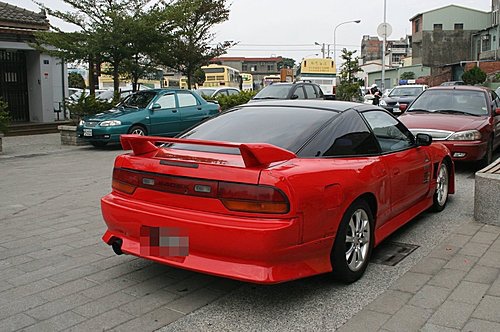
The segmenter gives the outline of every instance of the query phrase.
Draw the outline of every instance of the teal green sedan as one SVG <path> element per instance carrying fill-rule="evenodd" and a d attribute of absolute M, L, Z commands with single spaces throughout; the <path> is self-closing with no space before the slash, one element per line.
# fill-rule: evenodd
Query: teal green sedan
<path fill-rule="evenodd" d="M 105 112 L 83 118 L 77 128 L 78 136 L 88 140 L 94 146 L 101 147 L 111 143 L 120 143 L 120 134 L 132 134 L 158 136 L 174 136 L 198 123 L 219 113 L 220 109 L 218 104 L 208 102 L 198 95 L 188 90 L 178 89 L 152 89 L 138 92 L 129 96 L 114 108 Z"/>

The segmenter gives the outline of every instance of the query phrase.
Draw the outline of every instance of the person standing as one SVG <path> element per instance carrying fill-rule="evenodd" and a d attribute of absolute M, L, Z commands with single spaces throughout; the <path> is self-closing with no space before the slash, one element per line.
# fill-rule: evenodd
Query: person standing
<path fill-rule="evenodd" d="M 381 93 L 376 84 L 372 84 L 371 88 L 369 90 L 370 94 L 373 95 L 373 102 L 372 100 L 373 105 L 379 105 L 380 100 L 381 96 Z"/>

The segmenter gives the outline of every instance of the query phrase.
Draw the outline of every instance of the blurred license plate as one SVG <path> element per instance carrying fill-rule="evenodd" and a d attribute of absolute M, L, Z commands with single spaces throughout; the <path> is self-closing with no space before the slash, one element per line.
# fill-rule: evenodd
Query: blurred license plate
<path fill-rule="evenodd" d="M 141 255 L 163 257 L 184 257 L 189 255 L 189 239 L 187 235 L 187 232 L 179 228 L 169 227 L 156 227 L 142 226 L 140 230 L 140 249 Z"/>
<path fill-rule="evenodd" d="M 92 136 L 92 129 L 83 129 L 83 135 L 86 136 Z"/>

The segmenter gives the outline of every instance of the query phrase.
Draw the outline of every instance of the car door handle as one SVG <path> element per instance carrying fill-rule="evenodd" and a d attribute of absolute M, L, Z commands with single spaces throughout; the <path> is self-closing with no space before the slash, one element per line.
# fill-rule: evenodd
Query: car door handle
<path fill-rule="evenodd" d="M 393 170 L 393 175 L 398 175 L 400 173 L 400 169 L 396 168 L 394 169 Z"/>
<path fill-rule="evenodd" d="M 201 110 L 202 110 L 202 107 L 199 107 L 196 109 Z"/>
<path fill-rule="evenodd" d="M 175 109 L 171 111 L 173 112 L 171 113 L 177 113 L 177 110 Z"/>

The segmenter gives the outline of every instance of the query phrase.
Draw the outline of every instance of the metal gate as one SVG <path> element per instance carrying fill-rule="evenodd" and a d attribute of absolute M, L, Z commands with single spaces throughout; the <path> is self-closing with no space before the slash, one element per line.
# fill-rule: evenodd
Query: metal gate
<path fill-rule="evenodd" d="M 11 116 L 13 122 L 28 122 L 30 118 L 29 113 L 27 80 L 26 55 L 24 51 L 14 51 L 0 50 L 0 97 L 8 103 L 8 110 Z"/>

